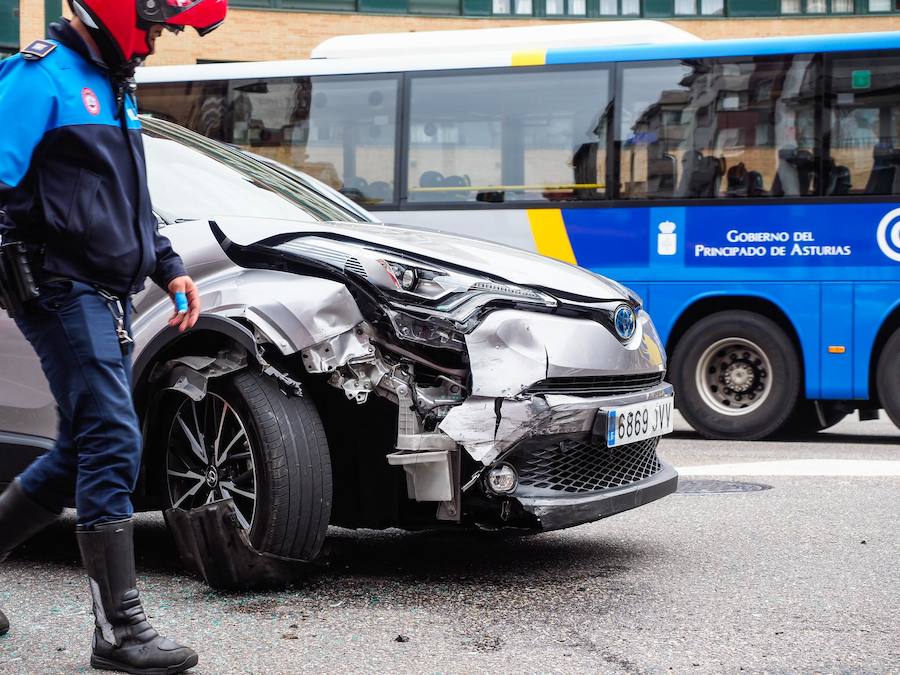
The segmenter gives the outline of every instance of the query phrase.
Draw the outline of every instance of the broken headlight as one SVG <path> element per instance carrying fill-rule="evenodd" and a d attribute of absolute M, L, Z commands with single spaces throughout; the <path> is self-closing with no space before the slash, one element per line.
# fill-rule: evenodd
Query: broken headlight
<path fill-rule="evenodd" d="M 556 307 L 556 300 L 545 293 L 511 284 L 444 268 L 428 266 L 391 256 L 377 259 L 387 275 L 378 286 L 405 304 L 421 307 L 431 313 L 443 314 L 455 321 L 464 323 L 481 307 L 495 301 L 508 301 L 545 307 Z"/>
<path fill-rule="evenodd" d="M 459 271 L 443 265 L 419 261 L 402 254 L 372 248 L 362 244 L 344 241 L 338 241 L 318 236 L 306 236 L 279 244 L 274 248 L 290 254 L 313 259 L 327 264 L 367 282 L 389 298 L 392 307 L 403 312 L 412 312 L 426 323 L 433 323 L 433 319 L 450 320 L 455 328 L 467 332 L 475 326 L 470 322 L 482 307 L 495 302 L 506 302 L 535 307 L 552 308 L 557 306 L 556 299 L 543 292 L 475 274 Z M 407 331 L 423 336 L 429 333 L 421 330 Z"/>

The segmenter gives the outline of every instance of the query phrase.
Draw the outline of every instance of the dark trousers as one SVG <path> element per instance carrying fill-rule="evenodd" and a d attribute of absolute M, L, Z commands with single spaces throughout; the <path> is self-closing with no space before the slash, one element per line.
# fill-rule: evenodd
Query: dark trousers
<path fill-rule="evenodd" d="M 133 512 L 131 497 L 139 473 L 142 439 L 132 399 L 130 355 L 123 355 L 115 330 L 116 325 L 107 300 L 88 284 L 64 280 L 43 285 L 40 299 L 31 302 L 31 310 L 15 321 L 40 358 L 42 368 L 58 407 L 59 429 L 55 447 L 39 458 L 20 475 L 21 486 L 27 495 L 49 510 L 58 511 L 74 499 L 80 525 L 89 526 L 130 517 Z M 130 331 L 130 308 L 123 302 Z"/>

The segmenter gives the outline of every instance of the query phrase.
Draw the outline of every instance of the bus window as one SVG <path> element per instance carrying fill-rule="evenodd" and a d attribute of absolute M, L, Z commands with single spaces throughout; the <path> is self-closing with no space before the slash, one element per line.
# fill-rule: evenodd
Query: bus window
<path fill-rule="evenodd" d="M 626 199 L 721 198 L 812 195 L 816 190 L 817 147 L 815 126 L 816 66 L 812 56 L 792 56 L 690 61 L 634 66 L 623 68 L 617 138 L 620 182 L 619 197 Z"/>
<path fill-rule="evenodd" d="M 339 190 L 359 203 L 370 205 L 394 202 L 394 169 L 397 78 L 364 79 L 336 76 L 285 78 L 245 83 L 233 81 L 228 95 L 233 124 L 233 142 L 305 172 Z"/>
<path fill-rule="evenodd" d="M 523 71 L 503 73 L 411 77 L 408 171 L 408 201 L 413 202 L 487 202 L 592 200 L 605 198 L 606 130 L 609 117 L 609 79 L 605 67 L 562 71 Z"/>
<path fill-rule="evenodd" d="M 862 57 L 835 57 L 832 62 L 828 102 L 828 109 L 831 127 L 830 156 L 826 162 L 825 193 L 830 195 L 855 194 L 900 195 L 900 98 L 897 94 L 900 89 L 900 56 L 874 56 Z"/>
<path fill-rule="evenodd" d="M 138 87 L 138 100 L 141 112 L 176 123 L 215 140 L 224 141 L 231 140 L 226 117 L 226 102 L 228 86 L 227 81 L 190 81 L 186 82 L 144 84 Z"/>
<path fill-rule="evenodd" d="M 298 77 L 143 85 L 140 90 L 142 111 L 173 121 L 211 138 L 227 142 L 301 170 L 330 185 L 355 200 L 368 206 L 396 202 L 394 183 L 396 114 L 398 83 L 397 77 L 366 78 L 332 77 Z"/>
<path fill-rule="evenodd" d="M 675 196 L 686 139 L 685 133 L 689 127 L 690 89 L 682 84 L 693 72 L 689 66 L 679 63 L 666 63 L 649 66 L 624 67 L 621 78 L 616 145 L 619 155 L 620 197 L 628 199 L 655 198 L 667 198 Z"/>

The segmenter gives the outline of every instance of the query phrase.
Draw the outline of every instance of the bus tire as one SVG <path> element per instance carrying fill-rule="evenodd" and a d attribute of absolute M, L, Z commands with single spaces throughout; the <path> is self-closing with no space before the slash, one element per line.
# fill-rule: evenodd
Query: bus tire
<path fill-rule="evenodd" d="M 829 428 L 843 420 L 850 412 L 839 405 L 826 401 L 820 401 L 818 411 L 814 401 L 800 400 L 794 412 L 783 430 L 789 435 L 800 437 L 810 435 Z"/>
<path fill-rule="evenodd" d="M 687 330 L 678 342 L 672 357 L 673 380 L 679 409 L 686 420 L 703 436 L 714 439 L 754 440 L 771 436 L 783 428 L 790 418 L 797 404 L 800 386 L 801 370 L 796 350 L 786 333 L 772 320 L 750 311 L 735 310 L 715 313 L 700 320 Z"/>
<path fill-rule="evenodd" d="M 893 423 L 900 429 L 900 328 L 893 333 L 886 343 L 879 357 L 876 378 L 876 388 L 881 405 Z"/>

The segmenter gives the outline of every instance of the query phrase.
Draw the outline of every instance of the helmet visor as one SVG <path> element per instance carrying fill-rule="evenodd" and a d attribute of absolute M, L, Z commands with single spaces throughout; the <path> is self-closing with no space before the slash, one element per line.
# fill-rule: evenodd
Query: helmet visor
<path fill-rule="evenodd" d="M 190 26 L 196 28 L 201 35 L 205 35 L 219 25 L 224 20 L 227 10 L 227 0 L 138 0 L 137 4 L 139 17 L 149 22 L 160 23 L 170 26 Z"/>

